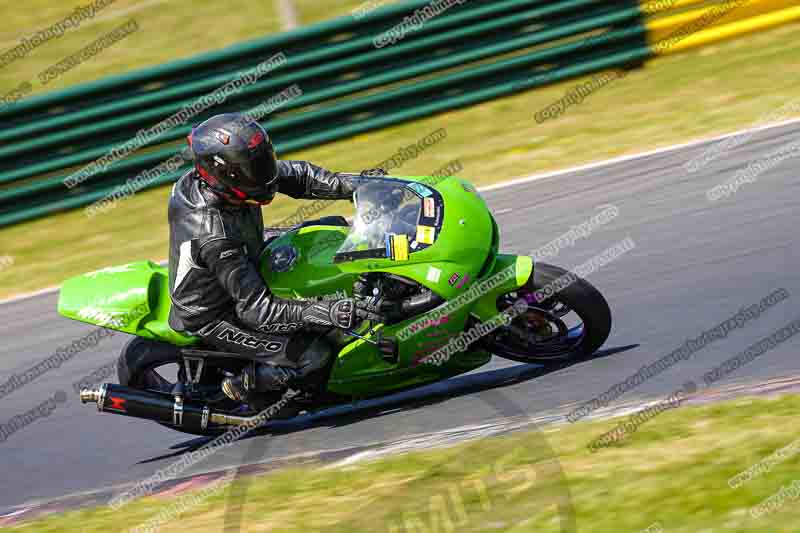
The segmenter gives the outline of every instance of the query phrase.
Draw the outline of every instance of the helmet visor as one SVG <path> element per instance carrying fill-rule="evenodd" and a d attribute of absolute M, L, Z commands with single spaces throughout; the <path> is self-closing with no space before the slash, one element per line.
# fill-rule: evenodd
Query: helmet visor
<path fill-rule="evenodd" d="M 274 197 L 279 185 L 276 156 L 272 150 L 259 150 L 258 153 L 252 155 L 250 159 L 230 165 L 230 170 L 233 175 L 235 186 L 249 197 L 260 202 L 270 201 Z"/>

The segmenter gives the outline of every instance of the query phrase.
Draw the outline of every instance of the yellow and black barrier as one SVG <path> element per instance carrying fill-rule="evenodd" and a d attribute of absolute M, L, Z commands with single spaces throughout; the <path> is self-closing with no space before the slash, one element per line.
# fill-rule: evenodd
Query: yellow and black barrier
<path fill-rule="evenodd" d="M 771 28 L 800 20 L 800 0 L 640 0 L 641 8 L 646 17 L 647 41 L 654 55 L 658 56 L 677 53 Z"/>

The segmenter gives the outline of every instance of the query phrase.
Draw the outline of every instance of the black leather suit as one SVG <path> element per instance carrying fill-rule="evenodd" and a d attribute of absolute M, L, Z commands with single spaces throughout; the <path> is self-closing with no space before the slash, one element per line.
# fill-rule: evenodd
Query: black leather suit
<path fill-rule="evenodd" d="M 179 179 L 173 188 L 169 204 L 170 245 L 169 268 L 169 283 L 172 303 L 169 320 L 170 326 L 177 331 L 203 337 L 208 344 L 219 349 L 268 357 L 270 366 L 287 366 L 312 371 L 320 366 L 318 349 L 312 360 L 304 360 L 302 353 L 307 350 L 309 343 L 294 343 L 296 337 L 288 334 L 312 323 L 324 327 L 328 317 L 326 304 L 284 300 L 272 295 L 258 271 L 258 260 L 264 245 L 263 238 L 264 226 L 260 206 L 247 204 L 231 205 L 208 188 L 193 170 Z M 349 199 L 352 195 L 356 182 L 306 162 L 296 161 L 278 161 L 279 192 L 298 199 Z M 253 388 L 278 388 L 274 383 Z M 273 376 L 263 379 L 281 381 L 281 376 Z"/>

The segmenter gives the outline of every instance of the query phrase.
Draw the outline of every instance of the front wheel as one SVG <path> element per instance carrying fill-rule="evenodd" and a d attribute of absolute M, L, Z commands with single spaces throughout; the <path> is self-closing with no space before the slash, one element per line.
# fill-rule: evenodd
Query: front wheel
<path fill-rule="evenodd" d="M 506 326 L 498 328 L 488 340 L 487 350 L 500 357 L 522 362 L 550 363 L 583 358 L 592 354 L 603 345 L 609 335 L 612 321 L 610 309 L 603 295 L 587 281 L 560 267 L 543 263 L 535 263 L 533 274 L 523 287 L 502 296 L 498 301 L 498 310 L 505 310 L 522 298 L 527 305 L 527 309 L 519 314 Z"/>

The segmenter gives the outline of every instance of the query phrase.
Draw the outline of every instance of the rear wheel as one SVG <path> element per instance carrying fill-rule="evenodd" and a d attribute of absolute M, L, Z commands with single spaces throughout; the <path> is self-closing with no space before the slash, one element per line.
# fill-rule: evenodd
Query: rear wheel
<path fill-rule="evenodd" d="M 208 405 L 215 412 L 247 417 L 252 416 L 278 402 L 283 396 L 283 392 L 250 393 L 247 403 L 236 402 L 225 395 L 221 388 L 222 379 L 227 376 L 239 375 L 247 363 L 243 360 L 215 359 L 209 358 L 205 360 L 199 383 L 189 383 L 179 348 L 170 344 L 145 338 L 136 337 L 129 341 L 122 350 L 117 363 L 118 376 L 120 385 L 136 389 L 167 394 L 173 393 L 178 383 L 184 384 L 185 398 Z M 216 428 L 203 431 L 195 431 L 177 427 L 169 424 L 161 424 L 168 428 L 186 433 L 209 436 L 219 435 L 224 432 L 224 428 Z M 292 403 L 270 418 L 279 419 L 292 418 L 301 409 Z"/>
<path fill-rule="evenodd" d="M 177 348 L 168 344 L 138 337 L 134 337 L 122 349 L 117 365 L 118 377 L 120 385 L 143 390 L 151 390 L 170 393 L 175 382 L 180 362 L 180 354 Z"/>
<path fill-rule="evenodd" d="M 560 267 L 543 263 L 535 263 L 533 274 L 525 285 L 517 290 L 503 295 L 498 301 L 498 310 L 505 310 L 521 299 L 527 304 L 527 309 L 516 316 L 509 325 L 499 328 L 488 340 L 487 350 L 498 356 L 516 361 L 541 363 L 558 362 L 586 357 L 600 348 L 609 336 L 612 321 L 609 306 L 600 292 L 587 281 Z"/>
<path fill-rule="evenodd" d="M 186 382 L 181 363 L 180 349 L 168 343 L 137 337 L 130 340 L 122 350 L 117 365 L 118 376 L 120 385 L 137 389 L 171 394 L 177 382 Z M 213 402 L 223 410 L 234 410 L 238 405 L 225 397 L 219 386 L 222 378 L 217 368 L 204 368 L 202 379 L 194 395 Z M 222 432 L 219 428 L 202 432 L 190 431 L 167 424 L 161 424 L 166 427 L 187 433 L 210 436 L 216 435 Z"/>

